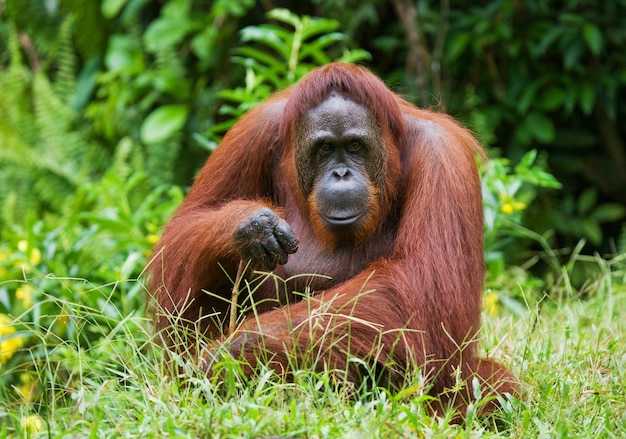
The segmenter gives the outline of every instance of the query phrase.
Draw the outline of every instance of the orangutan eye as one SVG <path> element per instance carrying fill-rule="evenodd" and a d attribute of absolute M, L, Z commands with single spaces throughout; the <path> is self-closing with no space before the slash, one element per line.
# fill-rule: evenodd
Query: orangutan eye
<path fill-rule="evenodd" d="M 363 146 L 360 142 L 356 141 L 350 143 L 347 149 L 349 153 L 357 153 L 363 150 Z"/>
<path fill-rule="evenodd" d="M 327 142 L 323 142 L 318 148 L 318 154 L 323 157 L 328 155 L 332 152 L 333 148 L 331 144 Z"/>

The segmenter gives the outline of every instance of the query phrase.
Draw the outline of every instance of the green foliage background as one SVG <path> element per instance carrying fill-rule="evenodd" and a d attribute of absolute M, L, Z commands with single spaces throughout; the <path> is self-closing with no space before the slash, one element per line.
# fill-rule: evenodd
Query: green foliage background
<path fill-rule="evenodd" d="M 0 196 L 5 226 L 32 212 L 39 216 L 65 208 L 63 200 L 85 181 L 105 172 L 120 142 L 133 142 L 135 160 L 144 166 L 151 188 L 167 182 L 188 186 L 209 152 L 235 118 L 274 90 L 286 87 L 312 66 L 340 58 L 347 48 L 354 52 L 345 59 L 364 62 L 396 90 L 420 105 L 445 110 L 460 118 L 478 133 L 492 156 L 518 161 L 528 150 L 539 150 L 538 160 L 563 184 L 563 190 L 543 192 L 526 216 L 526 225 L 548 239 L 551 247 L 571 249 L 583 238 L 586 252 L 616 253 L 620 248 L 626 201 L 626 151 L 622 118 L 624 112 L 626 1 L 600 2 L 575 0 L 552 2 L 497 0 L 470 2 L 317 0 L 312 2 L 280 1 L 295 14 L 328 18 L 316 31 L 328 34 L 313 47 L 295 30 L 296 44 L 292 47 L 258 39 L 283 28 L 290 34 L 289 23 L 267 13 L 279 3 L 249 0 L 209 1 L 173 0 L 158 2 L 145 0 L 47 1 L 4 1 L 0 7 L 0 86 L 0 142 Z M 521 262 L 514 252 L 510 252 L 514 263 Z"/>
<path fill-rule="evenodd" d="M 18 400 L 40 413 L 82 387 L 82 352 L 88 352 L 90 367 L 124 376 L 126 357 L 149 340 L 149 325 L 142 320 L 145 297 L 140 279 L 145 262 L 163 226 L 182 198 L 204 160 L 239 116 L 277 90 L 290 86 L 313 67 L 335 60 L 363 63 L 381 76 L 390 87 L 419 105 L 451 113 L 475 131 L 492 158 L 483 168 L 487 273 L 487 305 L 491 311 L 520 316 L 542 301 L 544 294 L 586 296 L 594 286 L 622 275 L 626 242 L 626 125 L 621 122 L 626 114 L 626 2 L 489 0 L 473 2 L 409 0 L 315 0 L 311 1 L 193 0 L 0 0 L 0 339 L 1 402 Z M 27 390 L 32 389 L 62 389 L 61 395 Z M 0 433 L 7 430 L 0 404 Z M 126 346 L 126 338 L 133 337 L 136 345 Z M 596 253 L 608 261 L 599 265 Z"/>

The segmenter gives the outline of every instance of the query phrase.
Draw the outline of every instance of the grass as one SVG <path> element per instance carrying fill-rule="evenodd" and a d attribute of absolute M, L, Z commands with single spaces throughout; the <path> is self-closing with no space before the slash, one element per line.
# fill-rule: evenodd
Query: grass
<path fill-rule="evenodd" d="M 114 318 L 98 310 L 67 303 L 66 307 L 79 307 L 85 330 L 102 332 L 97 342 L 85 342 L 78 330 L 72 342 L 55 340 L 42 328 L 32 328 L 39 341 L 30 350 L 37 370 L 13 385 L 21 387 L 26 397 L 17 397 L 14 387 L 0 390 L 0 437 L 181 437 L 331 437 L 383 438 L 410 437 L 521 437 L 609 438 L 626 436 L 626 349 L 626 273 L 618 267 L 623 261 L 594 261 L 600 274 L 585 286 L 584 297 L 578 297 L 565 275 L 543 300 L 535 300 L 536 292 L 521 291 L 527 298 L 527 311 L 521 316 L 484 314 L 483 345 L 488 354 L 510 366 L 525 383 L 525 394 L 521 401 L 504 401 L 504 408 L 495 416 L 483 420 L 472 417 L 464 424 L 454 425 L 449 419 L 430 417 L 423 404 L 425 398 L 418 384 L 395 395 L 381 389 L 362 390 L 356 397 L 350 388 L 335 389 L 328 375 L 303 371 L 295 375 L 293 382 L 283 382 L 267 371 L 261 371 L 258 377 L 248 382 L 233 376 L 219 387 L 191 371 L 187 385 L 174 382 L 163 369 L 160 350 L 150 342 L 149 325 L 139 314 Z M 37 391 L 28 393 L 29 384 Z"/>

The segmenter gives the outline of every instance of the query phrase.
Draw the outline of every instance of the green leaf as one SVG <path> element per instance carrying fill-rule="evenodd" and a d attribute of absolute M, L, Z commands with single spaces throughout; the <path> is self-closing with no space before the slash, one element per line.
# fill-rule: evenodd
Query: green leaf
<path fill-rule="evenodd" d="M 544 143 L 550 143 L 554 140 L 555 136 L 555 128 L 553 123 L 551 119 L 540 113 L 530 113 L 527 117 L 527 126 L 529 127 L 534 138 Z"/>
<path fill-rule="evenodd" d="M 330 34 L 339 28 L 339 24 L 336 20 L 326 19 L 314 19 L 309 22 L 307 26 L 303 30 L 303 39 L 306 40 L 316 35 L 325 34 Z M 342 37 L 343 39 L 343 34 L 340 34 Z"/>
<path fill-rule="evenodd" d="M 276 8 L 271 10 L 266 14 L 268 18 L 277 20 L 290 25 L 295 28 L 297 28 L 302 25 L 300 19 L 298 16 L 287 9 L 283 8 Z"/>
<path fill-rule="evenodd" d="M 603 42 L 602 34 L 596 25 L 591 23 L 585 23 L 582 28 L 584 40 L 591 51 L 594 55 L 599 55 L 602 50 Z"/>
<path fill-rule="evenodd" d="M 185 20 L 189 16 L 191 9 L 192 0 L 170 0 L 165 3 L 160 15 L 176 20 Z"/>
<path fill-rule="evenodd" d="M 363 61 L 368 61 L 372 59 L 371 55 L 368 51 L 361 49 L 355 49 L 353 50 L 345 50 L 342 55 L 337 61 L 345 62 L 350 63 L 355 63 Z"/>
<path fill-rule="evenodd" d="M 95 88 L 96 88 L 97 80 L 101 68 L 100 61 L 97 57 L 92 57 L 84 61 L 82 70 L 77 79 L 75 95 L 72 100 L 71 105 L 74 110 L 82 109 L 86 107 L 92 98 L 92 94 Z"/>
<path fill-rule="evenodd" d="M 331 33 L 323 36 L 309 43 L 305 44 L 300 52 L 299 57 L 302 60 L 311 57 L 320 65 L 330 62 L 330 60 L 324 51 L 327 47 L 340 42 L 343 40 L 343 35 L 338 33 Z"/>
<path fill-rule="evenodd" d="M 468 33 L 462 33 L 451 37 L 448 43 L 450 48 L 447 52 L 450 60 L 457 61 L 460 56 L 466 51 L 471 41 L 472 36 Z"/>
<path fill-rule="evenodd" d="M 528 86 L 524 88 L 524 90 L 521 95 L 517 101 L 517 105 L 518 111 L 522 114 L 526 113 L 534 101 L 535 97 L 539 84 L 539 82 L 535 81 Z"/>
<path fill-rule="evenodd" d="M 219 31 L 217 27 L 209 26 L 201 32 L 194 36 L 191 41 L 191 47 L 193 51 L 201 60 L 205 61 L 210 59 L 213 53 L 215 42 L 219 35 Z"/>
<path fill-rule="evenodd" d="M 602 223 L 607 222 L 617 221 L 623 218 L 626 214 L 626 208 L 618 203 L 605 203 L 600 205 L 595 209 L 591 215 L 591 217 Z"/>
<path fill-rule="evenodd" d="M 578 200 L 578 210 L 580 214 L 584 214 L 588 213 L 591 209 L 597 202 L 597 192 L 594 188 L 589 188 L 583 192 L 580 196 Z"/>
<path fill-rule="evenodd" d="M 554 25 L 543 34 L 540 41 L 534 47 L 533 51 L 535 56 L 538 57 L 543 56 L 552 45 L 564 32 L 566 28 L 562 25 Z"/>
<path fill-rule="evenodd" d="M 115 72 L 119 71 L 130 72 L 141 72 L 144 68 L 143 58 L 140 47 L 136 40 L 130 37 L 119 35 L 113 35 L 110 40 L 109 46 L 105 58 L 105 64 L 108 70 Z"/>
<path fill-rule="evenodd" d="M 251 67 L 257 70 L 262 70 L 268 67 L 284 67 L 284 60 L 280 60 L 275 57 L 270 55 L 265 51 L 248 46 L 247 46 L 233 50 L 235 54 L 241 56 L 234 57 L 231 59 L 245 66 Z"/>
<path fill-rule="evenodd" d="M 588 238 L 591 243 L 595 245 L 599 245 L 602 241 L 602 231 L 598 222 L 594 220 L 590 219 L 584 219 L 582 222 L 583 229 L 585 234 Z"/>
<path fill-rule="evenodd" d="M 547 111 L 552 111 L 562 106 L 565 98 L 565 94 L 564 90 L 560 87 L 556 86 L 550 86 L 545 92 L 541 93 L 538 104 L 542 107 L 541 108 Z"/>
<path fill-rule="evenodd" d="M 579 92 L 579 99 L 581 108 L 584 114 L 588 115 L 592 112 L 595 101 L 596 95 L 594 87 L 591 83 L 585 83 L 581 85 Z"/>
<path fill-rule="evenodd" d="M 184 125 L 187 119 L 188 113 L 188 108 L 184 105 L 165 105 L 154 110 L 148 115 L 142 124 L 140 131 L 140 137 L 143 142 L 148 144 L 161 142 L 165 140 L 181 129 Z"/>
<path fill-rule="evenodd" d="M 536 186 L 541 187 L 556 189 L 561 189 L 562 185 L 553 175 L 536 167 L 533 168 L 531 173 L 527 176 L 526 180 Z"/>
<path fill-rule="evenodd" d="M 211 152 L 214 151 L 217 146 L 217 142 L 214 141 L 209 139 L 205 136 L 198 133 L 194 133 L 193 132 L 192 137 L 196 142 L 199 145 L 206 150 Z"/>
<path fill-rule="evenodd" d="M 344 35 L 338 32 L 332 32 L 334 33 L 325 34 L 305 45 L 305 47 L 311 46 L 316 49 L 313 50 L 322 51 L 327 47 L 331 45 L 336 44 L 344 40 Z"/>
<path fill-rule="evenodd" d="M 185 19 L 180 20 L 169 18 L 161 18 L 152 22 L 144 34 L 144 42 L 148 51 L 155 53 L 165 47 L 171 47 L 181 42 L 192 28 L 193 23 L 189 20 Z"/>
<path fill-rule="evenodd" d="M 292 36 L 291 34 L 286 35 L 284 30 L 279 30 L 272 26 L 250 26 L 240 30 L 240 39 L 244 42 L 255 41 L 275 50 L 284 60 L 288 59 L 290 51 L 290 47 Z"/>
<path fill-rule="evenodd" d="M 181 98 L 187 98 L 189 95 L 189 90 L 190 86 L 189 82 L 178 77 L 174 71 L 168 70 L 159 70 L 154 72 L 155 74 L 152 84 L 155 89 L 172 95 Z"/>
<path fill-rule="evenodd" d="M 518 171 L 522 169 L 528 169 L 531 167 L 535 160 L 537 156 L 537 149 L 532 149 L 534 150 L 530 150 L 524 154 L 520 160 L 519 164 L 516 167 L 516 171 Z"/>
<path fill-rule="evenodd" d="M 582 43 L 576 42 L 572 42 L 566 50 L 564 54 L 564 65 L 566 70 L 570 70 L 576 66 L 579 63 L 580 57 L 583 51 L 583 47 Z"/>
<path fill-rule="evenodd" d="M 230 0 L 217 0 L 209 3 L 209 6 L 212 2 L 214 4 L 213 8 L 213 15 L 221 17 L 231 15 L 236 17 L 240 17 L 245 14 L 245 12 L 255 4 L 255 0 L 238 0 L 234 1 Z"/>
<path fill-rule="evenodd" d="M 523 120 L 526 122 L 517 125 L 514 130 L 514 137 L 515 141 L 523 145 L 529 145 L 532 141 L 531 136 L 532 132 L 532 127 L 529 126 L 530 122 L 528 118 Z"/>
<path fill-rule="evenodd" d="M 101 5 L 101 9 L 102 15 L 106 18 L 113 18 L 118 15 L 120 11 L 127 2 L 127 0 L 103 0 Z"/>

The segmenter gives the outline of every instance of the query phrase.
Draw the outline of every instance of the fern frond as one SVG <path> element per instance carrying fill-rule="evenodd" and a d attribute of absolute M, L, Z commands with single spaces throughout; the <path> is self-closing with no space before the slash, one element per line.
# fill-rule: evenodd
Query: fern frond
<path fill-rule="evenodd" d="M 58 37 L 55 50 L 55 62 L 57 66 L 57 71 L 55 77 L 54 88 L 55 94 L 63 99 L 65 104 L 69 104 L 71 102 L 76 90 L 76 83 L 75 79 L 76 71 L 76 56 L 72 48 L 72 33 L 74 20 L 72 14 L 65 19 L 59 31 Z"/>
<path fill-rule="evenodd" d="M 0 73 L 0 206 L 4 207 L 2 222 L 20 224 L 26 215 L 39 215 L 47 211 L 61 211 L 67 197 L 102 168 L 103 160 L 94 159 L 102 154 L 102 149 L 85 141 L 86 132 L 77 127 L 78 116 L 69 105 L 76 85 L 73 80 L 74 56 L 71 52 L 70 30 L 72 22 L 66 21 L 59 34 L 58 70 L 56 83 L 51 81 L 43 68 L 34 73 L 24 64 L 15 28 L 9 24 L 8 43 L 10 59 L 8 68 Z"/>

